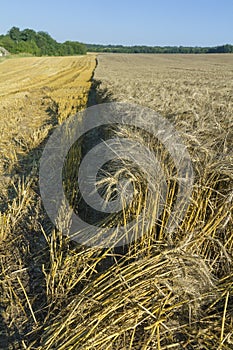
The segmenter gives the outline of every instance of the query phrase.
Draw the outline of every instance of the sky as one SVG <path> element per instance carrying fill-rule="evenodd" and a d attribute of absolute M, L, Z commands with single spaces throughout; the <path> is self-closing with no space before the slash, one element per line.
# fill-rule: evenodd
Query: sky
<path fill-rule="evenodd" d="M 69 40 L 79 41 L 85 43 L 108 44 L 166 46 L 166 45 L 189 46 L 215 46 L 225 44 L 233 44 L 233 0 L 113 0 L 12 0 L 8 1 L 0 0 L 0 34 L 5 34 L 14 25 L 21 29 L 30 28 L 37 31 L 42 30 L 47 32 L 60 43 Z"/>

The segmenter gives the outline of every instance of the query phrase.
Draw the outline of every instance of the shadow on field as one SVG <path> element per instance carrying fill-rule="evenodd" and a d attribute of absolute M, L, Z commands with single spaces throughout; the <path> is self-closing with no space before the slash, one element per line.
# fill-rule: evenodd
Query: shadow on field
<path fill-rule="evenodd" d="M 48 120 L 42 127 L 48 125 L 52 126 L 48 136 L 39 146 L 33 149 L 24 156 L 18 157 L 19 161 L 16 167 L 12 169 L 10 176 L 12 184 L 7 189 L 6 203 L 1 203 L 1 209 L 4 213 L 19 196 L 18 187 L 30 191 L 31 201 L 20 209 L 22 213 L 19 218 L 14 219 L 17 221 L 9 236 L 0 247 L 0 290 L 1 294 L 0 299 L 0 349 L 22 349 L 22 344 L 28 345 L 34 342 L 35 346 L 39 345 L 40 333 L 34 334 L 32 332 L 36 322 L 37 325 L 43 324 L 48 308 L 45 276 L 43 272 L 43 266 L 48 266 L 50 257 L 47 243 L 42 230 L 49 234 L 53 227 L 42 205 L 39 192 L 39 161 L 46 142 L 52 132 L 54 127 L 57 123 L 57 107 L 55 103 L 47 107 Z M 27 182 L 28 180 L 33 182 L 27 188 Z M 6 313 L 7 321 L 2 313 Z M 4 292 L 4 277 L 6 280 Z M 3 281 L 1 284 L 1 274 L 3 277 Z M 18 207 L 22 204 L 17 203 Z"/>
<path fill-rule="evenodd" d="M 7 248 L 9 245 L 9 252 L 7 249 L 7 257 L 0 266 L 0 282 L 1 284 L 1 275 L 5 269 L 10 280 L 10 286 L 11 290 L 6 291 L 7 298 L 2 305 L 0 300 L 0 349 L 20 349 L 31 346 L 35 349 L 41 346 L 41 338 L 44 322 L 49 323 L 50 317 L 54 317 L 60 310 L 56 310 L 56 305 L 50 305 L 47 293 L 47 289 L 44 270 L 49 270 L 51 262 L 49 247 L 44 235 L 43 230 L 48 237 L 54 228 L 43 207 L 41 200 L 38 181 L 39 177 L 39 162 L 45 145 L 54 128 L 57 124 L 58 107 L 55 103 L 48 106 L 47 110 L 48 118 L 48 124 L 52 126 L 48 136 L 42 142 L 39 146 L 33 149 L 25 156 L 19 156 L 19 161 L 17 165 L 13 170 L 11 175 L 14 185 L 20 180 L 22 184 L 28 178 L 33 180 L 29 190 L 33 192 L 32 199 L 25 212 L 18 221 L 7 242 Z M 87 106 L 93 106 L 99 103 L 107 102 L 111 102 L 111 96 L 104 92 L 102 96 L 97 96 L 97 88 L 99 83 L 94 81 L 92 76 L 92 86 L 89 92 Z M 105 131 L 101 130 L 97 130 L 89 135 L 81 145 L 82 155 L 84 155 L 97 143 L 101 140 Z M 12 185 L 8 190 L 7 203 L 2 203 L 5 211 L 18 195 L 17 188 Z M 105 258 L 98 267 L 98 272 L 103 272 L 115 262 L 110 258 Z M 99 221 L 99 216 L 85 210 L 84 219 L 88 218 L 94 223 Z M 7 307 L 9 312 L 6 322 L 3 313 Z M 124 253 L 120 246 L 115 253 L 121 255 Z M 78 244 L 70 242 L 72 247 L 76 248 Z M 4 247 L 0 247 L 0 260 L 1 258 L 1 252 L 4 252 Z M 14 295 L 10 299 L 6 300 L 13 291 Z M 52 308 L 52 316 L 49 316 Z M 2 287 L 0 284 L 0 293 Z"/>
<path fill-rule="evenodd" d="M 114 137 L 114 132 L 110 131 L 108 127 L 105 128 L 101 126 L 92 130 L 85 135 L 85 139 L 81 146 L 81 159 L 95 146 L 99 143 L 112 137 Z M 91 90 L 90 88 L 89 92 L 88 97 L 87 107 L 91 107 L 99 104 L 106 103 L 114 102 L 112 94 L 106 89 L 99 89 L 101 82 L 94 79 L 94 73 L 93 73 Z M 127 246 L 119 246 L 112 249 L 112 256 L 107 256 L 103 257 L 96 267 L 98 273 L 102 273 L 112 266 L 126 254 L 128 250 Z M 98 226 L 101 221 L 108 218 L 108 214 L 103 213 L 99 212 L 94 209 L 89 207 L 85 202 L 84 204 L 84 210 L 85 214 L 79 213 L 82 219 L 90 224 L 96 225 Z M 103 247 L 102 251 L 103 255 L 108 249 Z M 98 64 L 98 60 L 96 58 L 96 68 Z"/>
<path fill-rule="evenodd" d="M 43 332 L 43 325 L 46 317 L 49 317 L 50 308 L 44 271 L 50 268 L 50 253 L 48 244 L 44 236 L 43 229 L 48 237 L 53 230 L 53 226 L 44 209 L 41 200 L 38 181 L 39 177 L 39 163 L 45 144 L 57 125 L 58 107 L 54 101 L 51 101 L 47 108 L 48 121 L 41 127 L 45 127 L 48 124 L 52 126 L 48 135 L 39 146 L 33 149 L 24 156 L 18 156 L 18 164 L 14 167 L 9 175 L 11 181 L 8 188 L 5 202 L 1 204 L 1 211 L 5 213 L 19 194 L 16 186 L 24 186 L 27 191 L 27 179 L 34 182 L 28 186 L 32 200 L 27 206 L 22 208 L 22 214 L 3 247 L 0 246 L 0 261 L 4 257 L 3 263 L 0 266 L 0 290 L 1 294 L 0 303 L 0 349 L 22 349 L 23 346 L 28 346 L 33 344 L 33 349 L 40 346 L 40 339 Z M 97 104 L 96 87 L 97 83 L 91 77 L 92 86 L 89 92 L 87 107 Z M 95 144 L 97 139 L 102 137 L 101 130 L 99 135 L 91 135 L 81 146 L 84 153 L 93 147 L 93 141 Z M 1 283 L 2 276 L 10 279 L 10 283 Z M 5 310 L 9 311 L 5 319 Z M 71 243 L 76 248 L 76 244 Z"/>
<path fill-rule="evenodd" d="M 5 322 L 3 316 L 2 318 L 1 312 L 2 307 L 0 304 L 0 349 L 4 349 L 8 350 L 9 349 L 8 342 L 8 328 Z"/>

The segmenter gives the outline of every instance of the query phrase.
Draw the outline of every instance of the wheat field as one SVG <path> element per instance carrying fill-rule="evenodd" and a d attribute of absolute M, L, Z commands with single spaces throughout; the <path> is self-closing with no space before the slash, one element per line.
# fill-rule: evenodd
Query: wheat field
<path fill-rule="evenodd" d="M 157 281 L 154 293 L 150 287 L 150 278 L 145 282 L 147 272 L 141 272 L 141 282 L 127 285 L 130 300 L 137 300 L 139 310 L 143 305 L 144 317 L 139 311 L 135 313 L 128 325 L 116 338 L 124 337 L 125 348 L 156 349 L 230 349 L 232 345 L 233 305 L 232 275 L 233 243 L 233 201 L 233 61 L 231 55 L 131 55 L 103 54 L 98 56 L 98 65 L 94 76 L 100 102 L 105 101 L 130 102 L 153 109 L 175 126 L 187 148 L 191 157 L 195 178 L 192 194 L 191 203 L 180 227 L 168 238 L 162 229 L 166 224 L 166 219 L 162 222 L 159 239 L 171 246 L 167 250 L 163 245 L 158 249 L 159 243 L 155 238 L 154 243 L 143 241 L 143 247 L 138 247 L 139 251 L 147 251 L 148 256 L 140 261 L 145 268 L 150 267 L 149 271 L 157 276 L 157 266 L 153 259 L 158 259 L 158 267 L 166 258 L 170 263 L 164 265 L 163 276 L 169 271 L 177 271 L 177 275 L 170 279 L 164 290 L 161 286 L 161 280 Z M 137 140 L 134 131 L 123 128 L 120 133 Z M 153 301 L 159 290 L 162 294 L 165 301 Z M 129 270 L 134 276 L 138 271 L 137 264 Z M 178 272 L 182 264 L 184 271 L 184 275 Z M 139 345 L 137 331 L 142 334 Z M 129 277 L 123 274 L 125 283 Z M 122 344 L 114 346 L 121 349 Z"/>
<path fill-rule="evenodd" d="M 32 258 L 31 253 L 40 255 L 40 242 L 34 242 L 43 236 L 41 224 L 43 217 L 38 190 L 38 176 L 37 172 L 43 144 L 53 128 L 69 116 L 86 107 L 88 99 L 88 95 L 91 84 L 91 78 L 96 64 L 94 55 L 75 57 L 45 57 L 41 58 L 25 57 L 0 60 L 0 150 L 0 176 L 1 180 L 0 189 L 1 208 L 0 221 L 0 259 L 1 263 L 0 274 L 1 278 L 0 293 L 0 349 L 17 347 L 21 349 L 24 347 L 20 334 L 20 330 L 29 315 L 25 308 L 29 307 L 27 296 L 30 278 L 29 267 Z M 34 281 L 36 291 L 40 283 Z M 26 263 L 26 259 L 28 252 L 31 257 Z M 29 244 L 34 253 L 30 252 Z M 42 266 L 34 268 L 41 270 Z M 28 239 L 30 234 L 30 245 Z"/>
<path fill-rule="evenodd" d="M 96 59 L 94 55 L 75 58 L 25 58 L 6 60 L 0 63 L 1 80 L 0 87 L 1 139 L 1 206 L 0 226 L 0 349 L 38 349 L 131 350 L 206 349 L 231 350 L 233 343 L 233 155 L 233 64 L 232 55 L 185 55 L 99 54 Z M 100 249 L 75 244 L 52 225 L 43 207 L 38 188 L 38 164 L 46 139 L 55 126 L 87 106 L 91 88 L 95 90 L 94 102 L 129 102 L 151 108 L 174 125 L 190 155 L 195 175 L 189 206 L 181 224 L 168 236 L 165 229 L 169 221 L 169 214 L 176 198 L 176 182 L 171 178 L 164 214 L 159 223 L 149 229 L 139 240 L 119 249 Z M 138 196 L 135 206 L 130 214 L 136 216 L 148 200 L 147 185 L 131 165 L 122 162 L 122 172 L 135 179 Z M 118 137 L 127 137 L 157 150 L 158 144 L 149 136 L 134 129 L 123 126 L 114 131 Z M 111 224 L 116 224 L 127 219 L 128 212 L 124 217 L 113 215 Z M 73 169 L 67 168 L 68 178 L 74 179 Z M 110 186 L 116 179 L 114 174 L 108 177 Z M 160 151 L 166 159 L 167 153 L 161 147 Z M 157 204 L 152 201 L 149 206 L 153 207 Z"/>

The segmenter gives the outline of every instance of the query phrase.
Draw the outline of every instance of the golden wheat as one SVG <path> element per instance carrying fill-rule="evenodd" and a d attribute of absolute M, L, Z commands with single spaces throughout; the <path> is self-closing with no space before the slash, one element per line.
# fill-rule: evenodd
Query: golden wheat
<path fill-rule="evenodd" d="M 39 161 L 45 140 L 55 125 L 61 122 L 65 118 L 86 106 L 96 57 L 90 55 L 85 57 L 15 58 L 1 61 L 0 66 L 1 81 L 0 86 L 0 176 L 1 180 L 0 193 L 1 204 L 0 223 L 0 258 L 1 262 L 0 273 L 0 348 L 16 347 L 20 349 L 27 348 L 27 342 L 23 335 L 36 325 L 40 318 L 35 310 L 35 302 L 44 303 L 44 297 L 40 297 L 40 290 L 36 298 L 34 293 L 43 282 L 42 266 L 45 247 L 43 238 L 49 236 L 52 229 L 41 206 L 38 190 L 38 169 Z M 48 225 L 45 236 L 43 236 L 43 227 L 46 221 Z"/>
<path fill-rule="evenodd" d="M 35 91 L 30 93 L 28 105 L 24 95 L 16 95 L 22 90 L 22 82 L 16 78 L 9 86 L 9 95 L 1 98 L 6 105 L 11 106 L 7 100 L 11 94 L 17 97 L 10 110 L 15 116 L 19 106 L 20 129 L 16 124 L 17 119 L 5 115 L 2 132 L 4 171 L 5 186 L 1 192 L 6 207 L 0 218 L 2 227 L 0 234 L 4 247 L 1 251 L 1 300 L 0 323 L 3 339 L 2 344 L 6 344 L 8 335 L 10 346 L 20 349 L 159 349 L 231 349 L 233 341 L 233 276 L 232 272 L 233 244 L 233 191 L 232 97 L 233 93 L 232 60 L 231 55 L 110 55 L 98 55 L 98 65 L 94 75 L 98 101 L 130 101 L 153 109 L 174 124 L 190 154 L 195 172 L 195 178 L 190 205 L 181 224 L 168 236 L 165 229 L 176 193 L 175 183 L 171 177 L 164 213 L 158 226 L 151 226 L 145 234 L 128 246 L 117 249 L 98 249 L 75 245 L 58 230 L 52 226 L 45 213 L 38 194 L 37 163 L 41 153 L 36 149 L 50 132 L 52 126 L 48 121 L 52 117 L 60 122 L 86 104 L 91 75 L 95 62 L 94 57 L 82 58 L 30 58 L 38 70 L 38 78 L 25 82 L 26 91 L 34 85 Z M 148 204 L 153 209 L 157 204 L 147 194 L 147 185 L 136 169 L 122 160 L 122 168 L 113 174 L 109 172 L 104 184 L 107 188 L 106 196 L 112 197 L 111 189 L 122 174 L 134 179 L 138 199 L 130 210 L 111 217 L 110 225 L 126 224 L 128 216 L 136 217 Z M 71 195 L 76 179 L 75 165 L 79 165 L 80 148 L 71 149 L 66 166 L 66 174 Z M 117 136 L 130 138 L 150 145 L 152 149 L 158 150 L 158 145 L 145 134 L 123 127 L 115 131 Z M 32 122 L 30 116 L 39 96 L 43 96 L 36 119 Z M 85 76 L 83 94 L 78 94 L 80 76 Z M 80 75 L 76 69 L 80 59 L 82 68 Z M 168 154 L 161 148 L 161 153 L 165 160 Z M 22 176 L 22 172 L 26 173 L 34 169 L 28 176 Z M 60 69 L 57 75 L 53 72 L 59 65 Z M 12 171 L 16 173 L 12 186 Z M 27 68 L 30 61 L 23 59 Z M 32 75 L 37 73 L 31 65 Z"/>
<path fill-rule="evenodd" d="M 86 260 L 79 260 L 78 268 L 79 274 L 70 278 L 71 296 L 65 300 L 59 300 L 63 310 L 47 321 L 41 347 L 47 349 L 57 348 L 64 349 L 151 349 L 231 349 L 232 343 L 233 277 L 232 273 L 233 241 L 232 197 L 233 183 L 233 153 L 232 59 L 231 55 L 110 55 L 98 55 L 98 64 L 95 74 L 98 102 L 114 101 L 131 102 L 152 108 L 172 123 L 180 134 L 190 154 L 195 172 L 195 182 L 193 188 L 191 202 L 182 223 L 168 237 L 165 230 L 172 203 L 175 199 L 175 186 L 171 182 L 164 215 L 157 236 L 153 227 L 137 241 L 127 247 L 119 254 L 115 251 L 107 250 L 103 252 L 90 249 L 85 252 Z M 142 135 L 126 126 L 117 131 L 122 137 L 126 136 L 138 141 L 140 137 L 148 142 L 147 134 Z M 135 209 L 136 214 L 145 207 L 146 189 L 144 184 Z M 65 269 L 70 269 L 69 259 L 62 259 L 60 254 L 59 264 Z M 117 172 L 114 177 L 110 174 L 106 181 L 109 189 L 117 179 Z M 112 217 L 116 225 L 125 221 L 125 215 Z M 123 163 L 122 172 L 132 173 L 135 169 Z M 85 254 L 78 250 L 75 254 L 77 258 Z M 140 184 L 140 177 L 136 179 Z"/>

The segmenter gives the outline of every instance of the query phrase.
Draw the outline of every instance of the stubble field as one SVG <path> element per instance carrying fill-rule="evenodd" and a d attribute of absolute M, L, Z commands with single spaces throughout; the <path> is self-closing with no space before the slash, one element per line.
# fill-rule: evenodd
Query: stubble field
<path fill-rule="evenodd" d="M 32 316 L 33 304 L 39 298 L 39 308 L 43 307 L 44 297 L 40 300 L 40 296 L 44 281 L 41 262 L 37 261 L 37 256 L 43 255 L 40 248 L 44 246 L 42 224 L 44 215 L 38 191 L 38 173 L 39 161 L 45 141 L 53 128 L 69 116 L 86 107 L 93 71 L 96 64 L 94 55 L 75 57 L 44 57 L 40 58 L 30 57 L 6 59 L 0 61 L 0 177 L 1 181 L 0 188 L 0 277 L 0 349 L 23 348 L 28 348 L 29 345 L 23 342 L 29 329 L 37 323 L 35 314 L 32 324 L 30 320 Z M 47 233 L 51 232 L 51 228 L 45 229 Z"/>
<path fill-rule="evenodd" d="M 54 126 L 87 105 L 90 82 L 95 65 L 95 56 L 76 58 L 28 58 L 0 62 L 1 80 L 0 87 L 1 139 L 1 178 L 0 285 L 0 348 L 13 349 L 147 349 L 233 349 L 233 216 L 233 61 L 231 55 L 134 55 L 100 54 L 94 76 L 95 99 L 97 103 L 117 101 L 133 103 L 153 109 L 173 125 L 180 136 L 190 155 L 195 175 L 189 207 L 183 221 L 167 236 L 166 229 L 176 196 L 176 180 L 168 178 L 168 194 L 163 217 L 137 241 L 120 250 L 90 248 L 75 245 L 52 226 L 43 209 L 38 189 L 38 163 L 45 140 Z M 153 149 L 160 147 L 155 140 L 131 128 L 118 129 L 118 135 L 140 141 Z M 139 194 L 133 216 L 145 203 L 147 184 L 125 164 L 127 174 L 139 180 Z M 113 221 L 121 218 L 112 216 Z"/>

